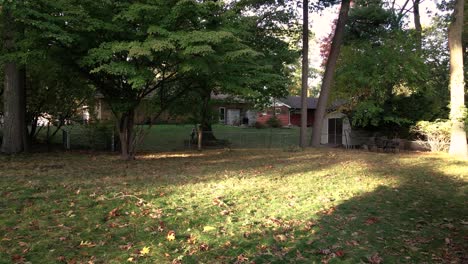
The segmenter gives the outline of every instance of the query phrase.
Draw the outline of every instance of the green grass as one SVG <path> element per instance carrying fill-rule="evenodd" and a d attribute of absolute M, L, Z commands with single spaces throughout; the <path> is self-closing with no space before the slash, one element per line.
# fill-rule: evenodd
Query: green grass
<path fill-rule="evenodd" d="M 299 140 L 299 128 L 272 128 L 260 129 L 218 125 L 213 125 L 214 134 L 217 139 L 226 140 L 235 148 L 280 148 L 287 147 L 291 145 L 297 145 Z M 145 136 L 138 149 L 142 151 L 176 151 L 190 149 L 186 141 L 189 140 L 193 125 L 154 125 L 150 127 L 146 126 L 138 126 L 137 130 L 142 129 Z M 112 131 L 95 131 L 87 127 L 77 125 L 63 128 L 69 131 L 71 137 L 70 141 L 72 149 L 85 149 L 110 150 L 111 138 Z M 58 133 L 52 141 L 57 144 L 62 144 L 62 133 Z M 41 130 L 40 138 L 45 138 L 46 129 Z M 309 128 L 309 137 L 311 132 Z"/>
<path fill-rule="evenodd" d="M 222 140 L 228 140 L 233 147 L 238 148 L 279 148 L 298 144 L 299 140 L 299 128 L 273 128 L 259 129 L 247 127 L 238 127 L 219 125 L 214 125 L 213 130 L 215 137 Z M 157 150 L 161 151 L 174 150 L 180 150 L 185 148 L 184 141 L 189 140 L 193 125 L 156 125 L 151 127 L 145 139 L 140 146 L 140 150 Z"/>
<path fill-rule="evenodd" d="M 143 154 L 134 162 L 122 162 L 116 155 L 85 153 L 61 153 L 25 155 L 10 157 L 0 156 L 0 262 L 61 263 L 139 263 L 378 263 L 382 258 L 384 263 L 461 263 L 466 260 L 468 225 L 467 196 L 468 164 L 443 155 L 427 154 L 389 154 L 323 149 L 292 153 L 276 149 L 262 150 L 215 150 L 200 152 L 177 152 L 162 154 Z M 175 231 L 175 240 L 168 239 L 168 234 Z M 141 252 L 146 246 L 150 253 Z"/>

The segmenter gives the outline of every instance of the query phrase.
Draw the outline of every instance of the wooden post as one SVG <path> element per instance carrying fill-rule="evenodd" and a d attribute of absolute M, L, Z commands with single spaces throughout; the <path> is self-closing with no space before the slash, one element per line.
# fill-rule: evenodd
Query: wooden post
<path fill-rule="evenodd" d="M 198 151 L 201 151 L 202 149 L 202 143 L 203 133 L 201 124 L 199 124 L 197 125 L 198 141 Z"/>

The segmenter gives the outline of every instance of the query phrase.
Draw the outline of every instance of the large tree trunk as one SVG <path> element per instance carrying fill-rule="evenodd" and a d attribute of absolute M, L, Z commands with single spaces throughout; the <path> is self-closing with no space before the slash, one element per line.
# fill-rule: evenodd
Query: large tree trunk
<path fill-rule="evenodd" d="M 11 154 L 23 152 L 27 147 L 25 119 L 25 111 L 26 107 L 25 94 L 25 73 L 17 62 L 13 61 L 9 61 L 4 64 L 4 72 L 5 76 L 4 81 L 4 89 L 3 93 L 4 99 L 4 128 L 1 152 L 8 154 Z M 14 51 L 16 47 L 15 40 L 17 28 L 11 13 L 9 6 L 3 6 L 4 9 L 2 38 L 5 51 Z"/>
<path fill-rule="evenodd" d="M 309 58 L 308 54 L 309 50 L 309 19 L 308 0 L 303 0 L 303 27 L 302 46 L 303 44 L 302 53 L 302 74 L 301 97 L 301 116 L 300 139 L 299 147 L 305 148 L 307 144 L 307 114 L 308 110 L 307 101 L 308 81 L 309 65 Z"/>
<path fill-rule="evenodd" d="M 453 156 L 459 156 L 464 158 L 468 158 L 468 152 L 466 132 L 464 128 L 464 114 L 466 109 L 464 99 L 464 80 L 463 57 L 462 38 L 464 11 L 464 0 L 456 0 L 452 21 L 449 27 L 449 32 L 450 66 L 450 77 L 451 107 L 450 116 L 452 124 L 451 137 L 451 141 L 449 150 L 449 154 Z"/>
<path fill-rule="evenodd" d="M 342 0 L 339 16 L 336 26 L 334 35 L 333 37 L 329 55 L 326 65 L 325 71 L 323 79 L 318 103 L 317 108 L 315 112 L 312 133 L 312 146 L 317 147 L 320 145 L 321 139 L 321 135 L 322 125 L 330 92 L 333 81 L 336 65 L 344 35 L 344 31 L 350 7 L 350 0 Z"/>
<path fill-rule="evenodd" d="M 211 112 L 212 110 L 210 106 L 211 98 L 211 90 L 207 90 L 202 92 L 202 104 L 200 116 L 201 120 L 200 121 L 201 126 L 201 130 L 203 134 L 203 141 L 209 144 L 209 142 L 214 142 L 217 140 L 215 136 L 214 135 L 211 122 L 212 120 L 212 114 Z"/>
<path fill-rule="evenodd" d="M 24 88 L 23 83 L 21 80 L 21 72 L 15 62 L 9 62 L 5 64 L 4 105 L 4 124 L 3 139 L 1 151 L 4 153 L 9 154 L 19 153 L 24 151 L 26 147 L 24 133 L 25 135 L 25 118 L 24 93 Z"/>
<path fill-rule="evenodd" d="M 121 115 L 118 121 L 119 132 L 121 148 L 121 158 L 124 160 L 133 160 L 135 157 L 135 143 L 134 122 L 135 114 L 134 110 L 129 110 Z"/>

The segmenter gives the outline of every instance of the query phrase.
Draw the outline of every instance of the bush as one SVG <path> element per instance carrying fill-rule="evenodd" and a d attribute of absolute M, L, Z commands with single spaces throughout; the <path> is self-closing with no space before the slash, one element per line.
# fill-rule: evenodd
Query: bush
<path fill-rule="evenodd" d="M 258 129 L 262 129 L 266 128 L 266 125 L 262 123 L 258 122 L 255 122 L 254 127 Z"/>
<path fill-rule="evenodd" d="M 275 116 L 272 116 L 267 122 L 267 124 L 271 127 L 275 128 L 279 128 L 282 127 L 281 121 Z"/>
<path fill-rule="evenodd" d="M 450 144 L 451 126 L 451 122 L 448 120 L 437 120 L 433 122 L 425 121 L 419 121 L 416 125 L 411 128 L 412 132 L 417 134 L 423 136 L 422 140 L 429 146 L 432 152 L 447 152 Z"/>

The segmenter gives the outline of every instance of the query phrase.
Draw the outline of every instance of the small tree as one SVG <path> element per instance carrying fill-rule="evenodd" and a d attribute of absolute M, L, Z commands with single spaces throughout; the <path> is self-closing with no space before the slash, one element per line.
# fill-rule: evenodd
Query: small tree
<path fill-rule="evenodd" d="M 417 134 L 423 136 L 422 141 L 426 143 L 430 148 L 432 152 L 444 152 L 448 151 L 450 143 L 451 122 L 447 120 L 437 120 L 433 122 L 425 121 L 419 121 L 416 125 L 412 127 L 412 132 Z"/>

